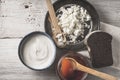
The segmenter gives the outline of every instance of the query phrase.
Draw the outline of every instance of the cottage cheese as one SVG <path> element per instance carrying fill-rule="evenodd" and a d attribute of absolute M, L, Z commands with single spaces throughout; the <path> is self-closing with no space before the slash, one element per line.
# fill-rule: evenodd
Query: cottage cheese
<path fill-rule="evenodd" d="M 78 42 L 77 39 L 79 37 L 83 38 L 85 37 L 84 34 L 85 28 L 89 28 L 88 29 L 91 27 L 92 23 L 91 17 L 87 11 L 87 10 L 80 6 L 79 5 L 69 4 L 70 5 L 66 5 L 60 8 L 60 9 L 56 12 L 60 14 L 57 15 L 58 20 L 58 24 L 61 28 L 63 32 L 66 37 L 67 40 L 67 44 L 71 44 L 71 43 L 75 44 L 74 43 Z M 62 42 L 63 41 L 59 40 L 61 38 L 58 38 L 58 42 Z M 91 24 L 88 24 L 89 23 Z"/>

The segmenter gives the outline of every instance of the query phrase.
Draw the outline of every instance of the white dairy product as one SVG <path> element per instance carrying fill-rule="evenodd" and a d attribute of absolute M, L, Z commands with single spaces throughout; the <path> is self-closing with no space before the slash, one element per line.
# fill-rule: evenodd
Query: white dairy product
<path fill-rule="evenodd" d="M 61 8 L 57 10 L 58 15 L 57 16 L 58 20 L 58 24 L 61 28 L 66 37 L 67 39 L 68 37 L 67 43 L 69 44 L 76 43 L 78 38 L 81 37 L 83 40 L 85 36 L 84 34 L 85 32 L 85 28 L 89 29 L 89 31 L 92 25 L 92 20 L 90 15 L 86 9 L 79 5 L 72 4 L 68 4 L 61 7 Z M 61 38 L 58 38 L 58 43 L 59 42 L 61 42 L 61 40 L 59 40 Z"/>
<path fill-rule="evenodd" d="M 30 67 L 36 69 L 44 69 L 50 66 L 53 62 L 55 58 L 56 51 L 54 43 L 53 44 L 52 40 L 50 40 L 47 36 L 43 35 L 42 35 L 36 34 L 38 35 L 35 35 L 28 40 L 24 45 L 23 52 L 23 57 L 25 64 L 26 64 Z"/>

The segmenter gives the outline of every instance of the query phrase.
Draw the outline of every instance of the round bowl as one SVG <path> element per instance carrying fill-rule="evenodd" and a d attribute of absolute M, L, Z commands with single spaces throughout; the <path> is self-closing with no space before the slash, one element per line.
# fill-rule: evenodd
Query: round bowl
<path fill-rule="evenodd" d="M 61 7 L 66 5 L 69 4 L 74 4 L 79 5 L 86 9 L 90 15 L 93 23 L 93 25 L 91 29 L 91 31 L 99 30 L 100 28 L 100 22 L 98 14 L 94 7 L 88 2 L 85 0 L 57 0 L 53 5 L 56 13 L 57 11 L 57 10 L 61 8 Z M 85 49 L 86 47 L 84 43 L 84 39 L 77 44 L 72 45 L 70 44 L 71 45 L 66 45 L 64 48 L 64 49 L 77 51 Z M 45 26 L 45 29 L 46 33 L 50 35 L 52 38 L 52 32 L 51 25 L 48 19 L 49 15 L 48 12 L 47 12 L 45 20 L 45 24 L 44 22 Z M 86 33 L 85 35 L 87 35 Z"/>
<path fill-rule="evenodd" d="M 72 52 L 69 52 L 62 57 L 61 58 L 58 63 L 57 68 L 57 73 L 60 79 L 63 80 L 85 80 L 88 74 L 84 72 L 80 71 L 79 72 L 75 72 L 71 75 L 70 76 L 70 77 L 65 78 L 62 73 L 61 70 L 61 64 L 62 60 L 66 57 L 74 58 L 76 61 L 85 66 L 88 66 L 89 64 L 89 63 L 86 57 L 82 56 L 81 54 Z M 73 74 L 74 74 L 74 75 L 73 76 Z"/>
<path fill-rule="evenodd" d="M 18 54 L 19 58 L 24 65 L 29 68 L 33 70 L 41 70 L 46 69 L 52 65 L 55 59 L 56 55 L 56 47 L 54 43 L 49 35 L 43 32 L 35 31 L 37 32 L 33 32 L 25 36 L 21 41 L 18 48 Z M 50 41 L 54 48 L 54 52 L 51 60 L 50 63 L 49 62 L 46 66 L 39 69 L 38 68 L 34 68 L 30 66 L 27 64 L 26 63 L 24 59 L 24 55 L 23 57 L 24 51 L 23 53 L 25 44 L 35 36 L 37 35 L 41 35 L 39 36 L 43 35 L 41 36 L 46 36 Z M 40 64 L 39 66 L 41 66 Z"/>

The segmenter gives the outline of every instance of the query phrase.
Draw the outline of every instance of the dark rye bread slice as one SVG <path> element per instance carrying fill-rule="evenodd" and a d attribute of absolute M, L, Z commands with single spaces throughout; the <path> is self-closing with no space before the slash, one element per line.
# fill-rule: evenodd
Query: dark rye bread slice
<path fill-rule="evenodd" d="M 85 43 L 87 46 L 91 59 L 93 67 L 98 68 L 109 66 L 113 64 L 112 51 L 112 43 L 111 45 L 112 40 L 112 36 L 109 34 L 105 32 L 98 31 L 94 31 L 92 32 L 86 36 Z"/>

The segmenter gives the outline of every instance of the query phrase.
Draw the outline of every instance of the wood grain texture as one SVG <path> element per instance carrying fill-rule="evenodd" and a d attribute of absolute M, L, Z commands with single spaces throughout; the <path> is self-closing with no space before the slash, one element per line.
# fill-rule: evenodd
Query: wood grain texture
<path fill-rule="evenodd" d="M 44 31 L 44 23 L 45 15 L 47 11 L 47 8 L 45 4 L 45 0 L 1 0 L 0 3 L 0 38 L 13 37 L 22 37 L 27 34 L 33 31 Z M 95 7 L 98 12 L 98 13 L 100 16 L 101 21 L 114 25 L 120 27 L 120 1 L 118 0 L 86 0 L 88 1 Z M 52 0 L 53 2 L 57 0 Z"/>
<path fill-rule="evenodd" d="M 49 70 L 41 71 L 34 71 L 29 69 L 22 64 L 19 59 L 18 54 L 18 46 L 21 39 L 21 37 L 22 37 L 29 33 L 33 31 L 44 31 L 44 23 L 45 15 L 47 11 L 47 8 L 45 4 L 45 0 L 0 0 L 0 43 L 0 80 L 58 80 L 58 77 L 55 72 L 55 66 L 53 65 Z M 119 47 L 120 49 L 120 36 L 119 38 L 120 32 L 120 28 L 117 28 L 120 27 L 120 0 L 86 0 L 88 1 L 95 7 L 98 12 L 98 13 L 100 16 L 101 21 L 108 23 L 110 24 L 106 24 L 102 23 L 101 22 L 102 30 L 107 32 L 113 35 L 114 39 L 112 45 L 113 43 L 113 48 L 114 66 L 116 68 L 110 67 L 109 67 L 98 69 L 99 70 L 110 74 L 115 76 L 119 78 L 118 80 L 120 80 L 120 53 Z M 99 79 L 90 75 L 89 75 L 87 79 L 88 80 L 102 80 L 100 79 Z M 110 31 L 113 29 L 111 28 L 117 26 L 119 26 L 115 28 L 116 31 Z M 57 0 L 52 0 L 53 2 Z M 112 33 L 117 32 L 114 34 Z M 115 26 L 111 26 L 114 25 L 116 25 Z M 108 27 L 103 27 L 106 26 Z M 119 69 L 114 69 L 117 68 Z"/>
<path fill-rule="evenodd" d="M 88 1 L 95 7 L 100 17 L 101 21 L 106 23 L 114 25 L 120 27 L 120 0 L 86 0 Z"/>
<path fill-rule="evenodd" d="M 22 37 L 26 34 L 33 31 L 44 31 L 44 20 L 46 12 L 47 12 L 44 0 L 2 0 L 0 4 L 1 6 L 0 15 L 1 15 L 0 19 L 1 17 L 1 23 L 0 21 L 1 26 L 0 35 L 1 38 L 8 37 Z"/>
<path fill-rule="evenodd" d="M 21 39 L 0 39 L 0 80 L 49 80 L 47 79 L 52 80 L 56 80 L 57 78 L 56 73 L 55 73 L 53 68 L 52 68 L 47 71 L 43 71 L 39 72 L 37 71 L 33 71 L 24 66 L 20 61 L 18 55 L 18 47 L 20 40 Z"/>
<path fill-rule="evenodd" d="M 29 69 L 23 65 L 19 59 L 18 54 L 18 46 L 21 40 L 22 39 L 0 39 L 0 80 L 59 80 L 59 79 L 56 73 L 54 63 L 48 70 L 38 71 L 34 71 Z M 103 68 L 97 69 L 97 70 L 113 75 L 119 78 L 119 80 L 120 80 L 120 70 L 114 69 L 116 68 L 109 67 L 105 67 L 107 68 Z M 94 77 L 90 75 L 89 75 L 86 80 L 102 80 L 96 77 Z"/>

